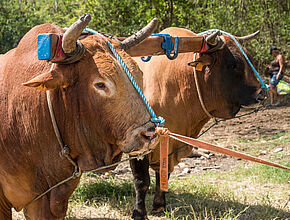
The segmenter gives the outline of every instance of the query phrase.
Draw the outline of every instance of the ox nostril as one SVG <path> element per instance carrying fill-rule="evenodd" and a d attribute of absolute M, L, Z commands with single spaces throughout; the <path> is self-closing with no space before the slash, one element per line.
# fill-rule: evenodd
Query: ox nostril
<path fill-rule="evenodd" d="M 144 131 L 140 132 L 140 135 L 142 139 L 146 142 L 149 142 L 157 136 L 157 135 L 153 129 L 153 131 L 150 129 L 146 130 L 148 131 Z"/>

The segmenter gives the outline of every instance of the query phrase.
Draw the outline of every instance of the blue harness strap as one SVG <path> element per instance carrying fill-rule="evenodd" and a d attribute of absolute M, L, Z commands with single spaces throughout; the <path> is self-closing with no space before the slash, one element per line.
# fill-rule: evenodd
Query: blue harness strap
<path fill-rule="evenodd" d="M 113 46 L 108 40 L 107 43 L 110 49 L 115 57 L 121 65 L 126 74 L 134 87 L 138 93 L 145 104 L 152 117 L 151 120 L 155 125 L 157 127 L 163 127 L 165 124 L 165 120 L 163 117 L 159 116 L 157 117 L 154 111 L 148 102 L 146 98 L 142 92 L 140 88 L 134 79 L 134 78 L 130 72 L 126 65 Z M 96 34 L 106 39 L 102 34 L 98 33 L 98 32 L 88 28 L 85 28 L 85 31 L 89 32 L 93 34 Z"/>
<path fill-rule="evenodd" d="M 171 41 L 171 36 L 168 34 L 153 34 L 149 36 L 159 36 L 164 37 L 164 42 L 162 42 L 161 46 L 164 50 L 165 54 L 166 55 L 168 59 L 172 60 L 176 58 L 177 58 L 178 54 L 178 49 L 179 39 L 176 35 L 175 39 L 175 43 L 174 45 Z M 142 61 L 147 62 L 151 59 L 151 56 L 146 57 L 148 58 L 142 57 L 141 58 Z M 174 53 L 171 57 L 171 52 L 174 47 Z"/>
<path fill-rule="evenodd" d="M 210 29 L 210 30 L 203 32 L 197 34 L 199 35 L 203 35 L 207 33 L 209 31 L 219 31 L 223 34 L 230 36 L 234 41 L 239 48 L 248 63 L 259 80 L 261 84 L 261 88 L 265 88 L 265 89 L 269 90 L 269 86 L 265 84 L 259 74 L 254 67 L 248 57 L 239 43 L 233 35 L 224 31 L 217 29 Z"/>

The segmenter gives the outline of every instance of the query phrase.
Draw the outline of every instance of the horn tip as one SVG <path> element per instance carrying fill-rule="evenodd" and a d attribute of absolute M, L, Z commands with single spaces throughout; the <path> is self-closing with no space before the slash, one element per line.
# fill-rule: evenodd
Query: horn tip
<path fill-rule="evenodd" d="M 157 18 L 153 18 L 150 23 L 154 26 L 157 26 L 159 24 L 159 20 Z"/>
<path fill-rule="evenodd" d="M 83 14 L 79 19 L 82 21 L 87 23 L 90 22 L 91 18 L 91 15 L 89 14 Z"/>

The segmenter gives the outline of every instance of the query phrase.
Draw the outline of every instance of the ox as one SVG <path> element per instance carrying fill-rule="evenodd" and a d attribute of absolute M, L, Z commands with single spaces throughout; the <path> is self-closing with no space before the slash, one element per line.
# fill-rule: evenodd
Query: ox
<path fill-rule="evenodd" d="M 53 189 L 39 199 L 30 204 L 33 199 L 61 181 L 72 175 L 75 167 L 71 164 L 76 164 L 79 170 L 84 171 L 119 161 L 121 157 L 122 152 L 129 153 L 143 152 L 153 148 L 158 139 L 154 131 L 154 125 L 150 120 L 150 115 L 144 104 L 119 63 L 114 57 L 107 44 L 107 39 L 111 42 L 139 84 L 142 85 L 142 73 L 135 62 L 122 48 L 127 48 L 135 46 L 152 33 L 156 22 L 130 38 L 125 42 L 119 42 L 96 35 L 77 41 L 82 31 L 90 19 L 90 15 L 85 15 L 65 32 L 62 42 L 62 48 L 69 60 L 69 64 L 59 63 L 53 64 L 49 62 L 38 60 L 36 41 L 38 34 L 47 33 L 64 34 L 64 29 L 52 24 L 45 24 L 34 27 L 22 38 L 18 46 L 0 57 L 1 62 L 0 79 L 0 219 L 12 219 L 12 207 L 19 211 L 24 208 L 24 213 L 27 219 L 64 219 L 68 204 L 68 199 L 80 180 L 80 175 L 73 179 Z M 55 133 L 48 106 L 48 100 L 43 91 L 49 91 L 50 96 L 49 100 L 52 104 L 56 122 L 62 138 L 71 161 L 59 155 L 61 148 Z"/>
<path fill-rule="evenodd" d="M 186 136 L 197 137 L 201 129 L 210 118 L 203 109 L 199 100 L 194 77 L 193 68 L 187 65 L 189 63 L 193 61 L 194 53 L 179 54 L 175 60 L 171 61 L 164 56 L 158 56 L 154 57 L 147 63 L 142 62 L 139 58 L 135 59 L 139 65 L 144 74 L 143 78 L 144 94 L 152 107 L 158 115 L 164 117 L 166 121 L 165 125 L 169 130 Z M 229 36 L 221 35 L 214 39 L 216 45 L 218 38 L 220 46 L 217 50 L 207 53 L 196 55 L 200 58 L 196 59 L 201 65 L 197 74 L 198 82 L 206 110 L 213 116 L 219 118 L 231 118 L 235 116 L 242 106 L 257 105 L 263 100 L 263 95 L 264 91 L 260 88 L 261 84 L 251 68 L 247 63 L 239 48 Z M 150 179 L 148 171 L 149 165 L 156 173 L 156 190 L 153 205 L 153 211 L 159 212 L 165 209 L 166 204 L 165 199 L 165 193 L 160 190 L 159 163 L 159 148 L 157 148 L 142 161 L 132 160 L 130 162 L 134 177 L 134 184 L 136 192 L 136 206 L 133 214 L 133 218 L 138 219 L 146 219 L 145 196 L 150 183 Z M 186 146 L 179 151 L 169 156 L 168 161 L 169 174 L 173 171 L 175 165 L 179 163 L 181 159 L 189 155 L 192 150 L 192 146 Z M 168 28 L 161 32 L 163 34 L 170 34 L 171 36 L 188 37 L 197 36 L 189 30 L 178 28 Z M 181 145 L 181 143 L 170 139 L 169 154 L 173 152 Z M 239 39 L 246 40 L 251 38 L 255 35 L 250 35 Z"/>

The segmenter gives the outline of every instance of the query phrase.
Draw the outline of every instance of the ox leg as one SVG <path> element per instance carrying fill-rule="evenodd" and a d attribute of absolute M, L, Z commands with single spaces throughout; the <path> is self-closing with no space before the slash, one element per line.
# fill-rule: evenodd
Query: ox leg
<path fill-rule="evenodd" d="M 154 199 L 153 204 L 153 211 L 157 213 L 159 213 L 165 211 L 166 207 L 166 203 L 165 192 L 160 190 L 160 176 L 158 172 L 155 173 L 156 177 L 156 187 Z M 169 173 L 168 176 L 168 180 L 170 176 L 170 174 Z"/>
<path fill-rule="evenodd" d="M 145 199 L 147 191 L 148 190 L 150 185 L 149 166 L 149 161 L 148 156 L 145 156 L 143 160 L 139 160 L 135 159 L 134 160 L 130 160 L 130 164 L 134 178 L 134 184 L 136 195 L 136 204 L 135 208 L 133 212 L 132 218 L 136 220 L 141 220 L 148 219 L 145 204 Z"/>
<path fill-rule="evenodd" d="M 0 188 L 0 220 L 12 220 L 12 209 L 11 211 L 12 205 L 7 201 L 6 197 L 5 197 L 1 187 Z"/>

